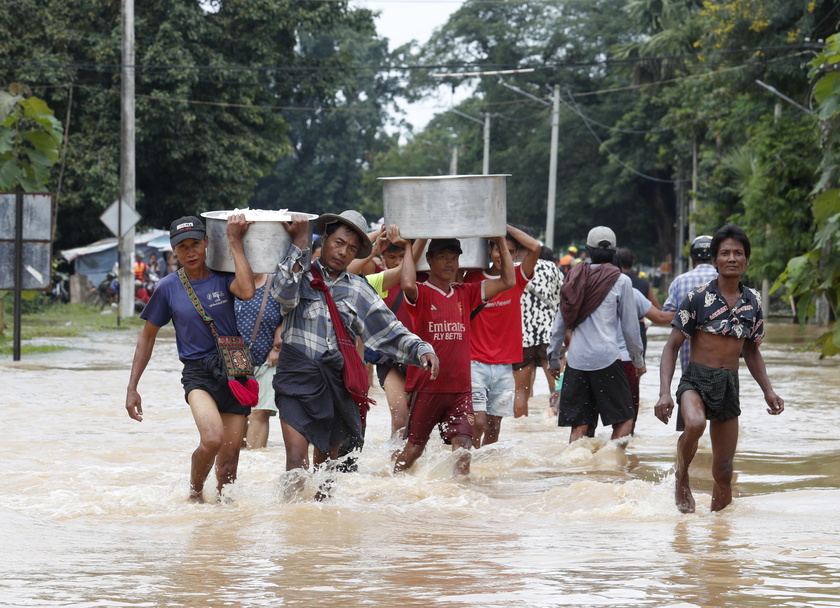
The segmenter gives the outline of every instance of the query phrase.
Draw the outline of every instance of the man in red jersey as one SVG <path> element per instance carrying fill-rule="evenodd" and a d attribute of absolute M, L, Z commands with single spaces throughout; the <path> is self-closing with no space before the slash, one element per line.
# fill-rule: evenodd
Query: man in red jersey
<path fill-rule="evenodd" d="M 526 251 L 522 263 L 516 268 L 514 288 L 491 299 L 471 320 L 470 346 L 472 398 L 476 422 L 473 437 L 473 447 L 495 443 L 499 436 L 502 418 L 513 415 L 515 384 L 512 365 L 521 362 L 523 358 L 522 320 L 521 297 L 533 275 L 541 250 L 540 243 L 520 229 L 508 224 L 506 237 L 499 243 L 490 241 L 491 268 L 485 271 L 481 270 L 468 272 L 464 277 L 464 283 L 486 280 L 499 280 L 502 275 L 502 253 L 507 252 L 513 259 L 522 248 Z"/>
<path fill-rule="evenodd" d="M 456 283 L 461 249 L 458 239 L 435 239 L 431 241 L 426 255 L 430 268 L 429 279 L 417 284 L 415 263 L 412 256 L 405 256 L 402 265 L 401 283 L 407 308 L 411 315 L 415 333 L 432 344 L 441 361 L 439 374 L 435 377 L 427 370 L 408 367 L 406 390 L 412 392 L 406 445 L 396 459 L 395 473 L 409 469 L 423 452 L 432 430 L 437 423 L 443 439 L 452 444 L 453 450 L 464 449 L 454 466 L 454 475 L 465 475 L 469 473 L 474 417 L 471 398 L 470 361 L 470 312 L 515 285 L 514 270 L 510 253 L 504 245 L 504 236 L 493 240 L 502 251 L 500 279 L 461 284 Z"/>

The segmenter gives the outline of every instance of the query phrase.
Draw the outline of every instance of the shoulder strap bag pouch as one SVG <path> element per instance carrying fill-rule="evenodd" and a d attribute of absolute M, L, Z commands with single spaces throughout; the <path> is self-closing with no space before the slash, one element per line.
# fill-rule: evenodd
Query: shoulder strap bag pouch
<path fill-rule="evenodd" d="M 221 336 L 217 333 L 212 318 L 205 312 L 186 275 L 185 269 L 181 268 L 178 272 L 179 277 L 191 301 L 204 322 L 208 325 L 216 343 L 220 360 L 228 379 L 228 386 L 240 404 L 252 407 L 258 404 L 259 398 L 259 385 L 254 378 L 254 368 L 250 350 L 241 336 Z"/>
<path fill-rule="evenodd" d="M 345 386 L 359 409 L 362 425 L 366 424 L 366 415 L 374 401 L 368 396 L 369 384 L 368 374 L 356 348 L 356 344 L 349 336 L 334 300 L 319 271 L 314 264 L 309 268 L 314 278 L 310 283 L 313 288 L 324 293 L 337 339 L 339 349 L 344 359 L 344 364 L 342 372 Z"/>

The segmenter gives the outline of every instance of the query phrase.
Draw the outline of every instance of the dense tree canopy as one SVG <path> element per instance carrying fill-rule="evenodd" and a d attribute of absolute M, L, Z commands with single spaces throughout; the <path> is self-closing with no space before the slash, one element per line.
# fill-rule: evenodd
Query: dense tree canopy
<path fill-rule="evenodd" d="M 250 202 L 253 207 L 269 209 L 283 208 L 314 213 L 337 212 L 361 206 L 362 167 L 369 166 L 370 158 L 391 145 L 384 127 L 398 119 L 395 97 L 402 90 L 395 75 L 386 70 L 391 59 L 387 42 L 377 36 L 371 24 L 363 29 L 343 24 L 319 36 L 308 36 L 301 40 L 300 54 L 312 60 L 323 61 L 339 53 L 353 63 L 354 68 L 340 73 L 335 83 L 333 98 L 325 98 L 314 91 L 302 101 L 306 111 L 292 111 L 284 113 L 289 126 L 290 151 L 277 159 L 270 174 L 261 180 Z"/>
<path fill-rule="evenodd" d="M 561 90 L 555 247 L 581 243 L 592 224 L 609 224 L 640 259 L 656 263 L 686 255 L 678 246 L 695 233 L 710 233 L 727 220 L 742 224 L 754 242 L 748 281 L 774 280 L 784 272 L 779 288 L 802 299 L 806 289 L 827 294 L 837 284 L 827 252 L 836 246 L 836 116 L 840 104 L 836 33 L 840 18 L 837 0 L 557 0 L 550 2 L 464 2 L 430 39 L 394 50 L 375 32 L 371 12 L 319 0 L 137 0 L 137 151 L 138 207 L 147 226 L 164 226 L 174 214 L 247 205 L 322 213 L 356 207 L 373 220 L 382 215 L 380 176 L 439 174 L 482 172 L 482 118 L 490 117 L 490 173 L 508 173 L 508 219 L 543 233 L 546 225 L 552 89 Z M 59 245 L 77 245 L 106 234 L 97 217 L 118 193 L 120 48 L 119 1 L 95 0 L 80 4 L 43 0 L 0 0 L 0 85 L 27 83 L 65 125 L 66 158 L 52 169 L 54 189 L 60 186 Z M 397 99 L 420 100 L 444 82 L 468 92 L 468 99 L 419 130 L 400 123 Z M 438 74 L 528 68 L 531 72 L 507 75 L 434 77 Z M 800 310 L 807 317 L 813 307 L 809 299 Z"/>
<path fill-rule="evenodd" d="M 332 104 L 342 66 L 353 59 L 338 48 L 311 57 L 300 52 L 299 44 L 343 26 L 361 31 L 372 30 L 369 11 L 349 11 L 343 3 L 290 0 L 247 2 L 218 0 L 209 13 L 198 0 L 136 0 L 136 135 L 137 207 L 144 225 L 161 227 L 180 214 L 246 205 L 259 178 L 267 174 L 275 160 L 291 151 L 289 124 L 280 108 L 311 103 Z M 53 0 L 3 0 L 0 12 L 0 80 L 24 82 L 47 101 L 61 121 L 67 116 L 68 149 L 65 163 L 53 171 L 64 170 L 57 235 L 59 246 L 77 245 L 108 234 L 97 218 L 119 193 L 120 2 L 110 0 L 70 3 Z"/>
<path fill-rule="evenodd" d="M 818 40 L 834 31 L 840 17 L 835 1 L 730 0 L 712 3 L 695 0 L 630 0 L 617 7 L 615 2 L 561 0 L 555 3 L 465 3 L 417 54 L 417 63 L 446 65 L 451 72 L 535 67 L 531 74 L 453 79 L 453 84 L 472 88 L 474 96 L 459 108 L 474 115 L 489 111 L 492 121 L 490 172 L 511 173 L 508 203 L 511 220 L 544 229 L 549 149 L 549 110 L 502 85 L 502 80 L 546 100 L 551 85 L 561 85 L 562 97 L 555 243 L 580 242 L 591 225 L 606 222 L 615 228 L 623 245 L 631 246 L 642 260 L 685 255 L 675 247 L 689 238 L 689 224 L 677 225 L 681 215 L 690 216 L 693 233 L 710 233 L 727 220 L 741 223 L 756 242 L 750 280 L 775 279 L 790 256 L 806 249 L 813 230 L 809 201 L 820 156 L 820 125 L 813 117 L 756 82 L 773 86 L 801 105 L 809 105 L 810 84 L 805 64 L 822 46 Z M 447 143 L 463 146 L 458 172 L 481 172 L 481 127 L 457 118 L 439 117 L 424 132 L 416 133 L 405 146 L 377 156 L 373 173 L 395 175 L 423 166 L 428 173 L 448 173 Z M 424 94 L 435 82 L 421 72 L 410 83 L 415 96 Z M 375 204 L 376 190 L 367 189 L 368 203 Z M 422 150 L 432 151 L 421 164 Z"/>

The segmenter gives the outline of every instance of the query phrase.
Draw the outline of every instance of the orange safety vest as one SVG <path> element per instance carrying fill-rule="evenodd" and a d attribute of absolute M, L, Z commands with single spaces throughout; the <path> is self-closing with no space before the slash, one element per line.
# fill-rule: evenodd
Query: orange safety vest
<path fill-rule="evenodd" d="M 135 279 L 139 281 L 143 281 L 145 277 L 145 273 L 147 266 L 144 262 L 136 262 L 134 268 Z"/>

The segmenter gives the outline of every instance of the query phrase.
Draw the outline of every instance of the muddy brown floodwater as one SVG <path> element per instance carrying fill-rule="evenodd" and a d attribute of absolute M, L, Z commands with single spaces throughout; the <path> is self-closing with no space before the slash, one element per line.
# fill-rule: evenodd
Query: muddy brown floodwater
<path fill-rule="evenodd" d="M 504 421 L 500 443 L 475 452 L 470 480 L 451 480 L 451 452 L 435 437 L 412 473 L 395 477 L 391 472 L 388 411 L 381 391 L 372 392 L 380 404 L 372 410 L 358 473 L 340 476 L 332 500 L 319 504 L 310 499 L 318 478 L 312 479 L 302 501 L 282 501 L 278 480 L 284 468 L 284 451 L 276 418 L 266 450 L 243 452 L 238 479 L 225 505 L 198 505 L 187 503 L 189 460 L 198 436 L 181 392 L 174 336 L 165 328 L 140 387 L 146 418 L 141 424 L 129 419 L 122 404 L 137 332 L 96 333 L 63 341 L 68 351 L 0 360 L 3 474 L 0 483 L 3 576 L 0 582 L 0 606 L 129 606 L 353 606 L 527 607 L 566 606 L 724 607 L 840 606 L 840 403 L 840 360 L 822 360 L 802 347 L 814 340 L 814 329 L 801 333 L 794 325 L 770 324 L 763 351 L 775 389 L 788 403 L 783 416 L 768 416 L 759 388 L 742 368 L 742 415 L 733 504 L 720 514 L 708 513 L 710 487 L 708 434 L 691 469 L 699 513 L 684 516 L 674 508 L 672 464 L 677 434 L 652 416 L 658 388 L 658 360 L 668 329 L 651 328 L 639 425 L 625 453 L 607 441 L 607 431 L 568 447 L 568 432 L 544 415 L 548 386 L 539 381 L 528 418 Z"/>

